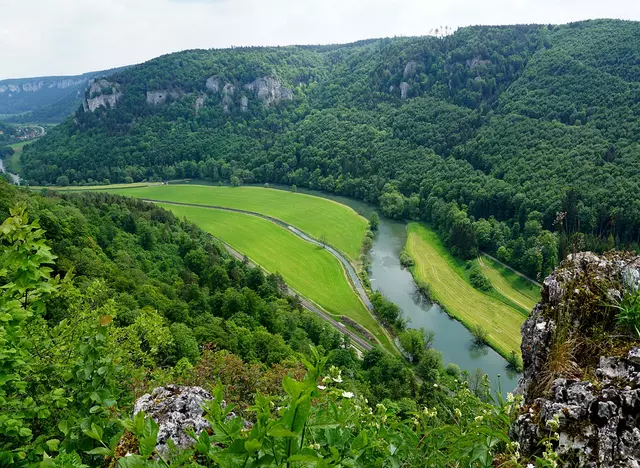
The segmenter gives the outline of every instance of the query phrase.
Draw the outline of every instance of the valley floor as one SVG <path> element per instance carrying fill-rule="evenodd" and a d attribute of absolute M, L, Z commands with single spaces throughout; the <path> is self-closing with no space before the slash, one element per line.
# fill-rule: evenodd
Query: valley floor
<path fill-rule="evenodd" d="M 488 344 L 505 357 L 509 356 L 513 350 L 519 356 L 521 339 L 520 328 L 528 313 L 538 300 L 539 292 L 535 286 L 519 284 L 518 279 L 525 280 L 514 274 L 509 275 L 496 263 L 484 256 L 477 261 L 494 288 L 491 292 L 483 292 L 476 289 L 469 283 L 465 269 L 465 262 L 455 259 L 445 247 L 437 234 L 426 225 L 419 223 L 410 223 L 408 227 L 407 250 L 416 263 L 412 271 L 417 282 L 428 285 L 430 298 L 439 303 L 450 315 L 459 320 L 469 329 L 478 325 L 484 328 L 488 334 Z"/>

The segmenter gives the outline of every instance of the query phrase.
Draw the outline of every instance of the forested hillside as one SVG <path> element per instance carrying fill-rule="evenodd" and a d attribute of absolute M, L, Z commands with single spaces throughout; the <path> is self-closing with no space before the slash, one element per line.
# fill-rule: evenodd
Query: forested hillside
<path fill-rule="evenodd" d="M 45 466 L 103 466 L 125 428 L 136 436 L 144 437 L 127 420 L 136 397 L 166 383 L 215 387 L 221 383 L 226 386 L 226 402 L 235 405 L 236 414 L 253 422 L 279 417 L 268 403 L 257 413 L 254 404 L 278 401 L 284 406 L 300 404 L 300 412 L 295 420 L 308 419 L 309 423 L 291 428 L 323 443 L 316 456 L 358 459 L 365 465 L 379 457 L 397 459 L 416 467 L 426 455 L 436 463 L 443 460 L 490 460 L 492 452 L 513 450 L 506 446 L 509 406 L 489 406 L 489 382 L 481 376 L 470 376 L 454 365 L 444 368 L 441 356 L 417 329 L 407 333 L 416 365 L 413 371 L 405 360 L 375 347 L 359 359 L 348 340 L 315 315 L 301 309 L 296 299 L 283 295 L 285 286 L 278 274 L 265 277 L 261 271 L 228 256 L 220 243 L 196 227 L 151 204 L 107 194 L 70 195 L 36 194 L 0 182 L 0 360 L 2 380 L 0 387 L 0 463 L 4 466 L 30 466 L 45 459 Z M 220 457 L 240 457 L 235 444 L 223 450 L 228 441 L 216 440 L 216 444 L 201 443 L 197 457 L 190 451 L 173 460 L 175 466 L 239 466 Z M 287 455 L 280 451 L 291 434 L 273 431 L 274 454 L 282 460 L 299 452 L 309 455 L 307 447 L 289 448 Z M 238 422 L 225 414 L 216 426 L 234 438 Z M 134 457 L 117 466 L 159 466 Z M 367 447 L 358 445 L 367 433 L 380 442 Z M 139 453 L 154 449 L 155 441 L 140 441 Z M 307 396 L 305 401 L 285 396 L 297 388 Z M 438 433 L 420 446 L 417 439 L 436 428 Z M 331 424 L 322 410 L 326 405 L 332 406 Z M 329 451 L 328 445 L 341 448 L 341 453 Z M 487 443 L 487 433 L 498 439 Z M 317 408 L 311 412 L 310 397 Z M 467 435 L 460 439 L 461 427 Z"/>
<path fill-rule="evenodd" d="M 85 90 L 88 86 L 90 80 L 116 72 L 123 68 L 104 71 L 86 73 L 75 76 L 56 76 L 12 79 L 0 80 L 0 114 L 5 118 L 14 122 L 36 122 L 40 123 L 61 122 L 73 112 L 81 102 Z"/>
<path fill-rule="evenodd" d="M 226 182 L 294 184 L 360 198 L 378 204 L 387 216 L 431 221 L 453 252 L 465 259 L 474 256 L 480 247 L 533 276 L 545 276 L 565 253 L 574 249 L 602 250 L 616 246 L 637 249 L 640 238 L 640 56 L 640 23 L 601 20 L 556 26 L 468 27 L 447 36 L 370 40 L 348 45 L 187 51 L 160 57 L 97 82 L 86 94 L 83 107 L 52 132 L 26 150 L 23 156 L 24 177 L 34 184 L 82 184 L 187 178 Z"/>

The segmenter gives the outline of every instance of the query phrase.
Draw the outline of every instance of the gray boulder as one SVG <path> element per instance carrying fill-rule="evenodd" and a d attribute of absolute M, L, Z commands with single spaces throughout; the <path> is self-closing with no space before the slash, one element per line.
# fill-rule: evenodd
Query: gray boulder
<path fill-rule="evenodd" d="M 192 446 L 194 441 L 185 431 L 190 428 L 198 434 L 210 426 L 208 422 L 204 417 L 203 404 L 212 399 L 212 395 L 200 387 L 191 387 L 172 385 L 155 388 L 151 394 L 145 394 L 136 401 L 133 414 L 144 411 L 146 415 L 152 417 L 159 426 L 158 438 L 156 449 L 161 455 L 168 452 L 167 440 L 171 439 L 179 449 L 184 449 Z"/>
<path fill-rule="evenodd" d="M 542 442 L 546 437 L 558 435 L 554 445 L 562 460 L 574 466 L 595 467 L 640 467 L 640 348 L 638 340 L 629 342 L 624 351 L 612 356 L 599 356 L 579 348 L 579 342 L 595 341 L 593 319 L 608 332 L 614 332 L 616 308 L 607 306 L 632 290 L 637 290 L 640 273 L 640 257 L 628 253 L 612 252 L 601 256 L 588 252 L 571 255 L 543 282 L 542 299 L 522 326 L 522 350 L 524 369 L 517 390 L 524 398 L 524 406 L 511 429 L 512 437 L 519 442 L 523 453 L 528 456 L 540 455 Z M 557 365 L 561 370 L 553 374 L 548 362 L 559 357 L 553 355 L 555 329 L 565 330 L 566 340 L 575 340 L 576 352 L 567 354 Z M 558 317 L 563 317 L 563 326 L 559 325 Z"/>

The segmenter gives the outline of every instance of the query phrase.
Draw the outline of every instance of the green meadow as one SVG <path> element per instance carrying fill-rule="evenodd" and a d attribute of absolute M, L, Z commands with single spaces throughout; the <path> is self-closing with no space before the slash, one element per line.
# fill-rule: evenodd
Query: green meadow
<path fill-rule="evenodd" d="M 271 272 L 279 272 L 291 288 L 337 317 L 344 315 L 354 320 L 367 329 L 390 350 L 392 347 L 380 326 L 362 303 L 350 285 L 341 264 L 336 258 L 324 249 L 307 242 L 272 222 L 256 216 L 207 208 L 191 207 L 157 203 L 180 217 L 184 217 L 245 255 L 254 262 Z"/>
<path fill-rule="evenodd" d="M 508 295 L 503 294 L 494 286 L 495 290 L 487 293 L 475 289 L 469 282 L 464 271 L 465 262 L 455 259 L 448 251 L 436 233 L 428 227 L 419 223 L 410 223 L 408 227 L 407 250 L 415 262 L 412 272 L 417 280 L 429 285 L 431 298 L 436 301 L 452 316 L 459 320 L 469 328 L 479 324 L 488 332 L 488 344 L 506 358 L 513 350 L 520 356 L 520 345 L 521 341 L 520 328 L 525 319 L 526 305 L 531 303 L 533 297 L 522 298 L 520 294 L 514 294 L 513 285 L 508 288 L 503 284 L 512 284 L 503 279 L 500 284 Z M 500 276 L 499 272 L 494 268 L 494 274 Z M 518 305 L 522 301 L 522 308 Z"/>
<path fill-rule="evenodd" d="M 94 187 L 94 189 L 132 197 L 174 202 L 218 206 L 255 212 L 277 218 L 296 227 L 318 239 L 325 239 L 328 244 L 343 252 L 354 262 L 358 259 L 363 238 L 368 226 L 367 220 L 349 207 L 323 198 L 280 190 L 257 187 L 242 187 L 186 185 L 153 185 L 133 187 L 124 185 L 119 187 L 113 186 Z M 77 189 L 87 189 L 85 186 Z"/>

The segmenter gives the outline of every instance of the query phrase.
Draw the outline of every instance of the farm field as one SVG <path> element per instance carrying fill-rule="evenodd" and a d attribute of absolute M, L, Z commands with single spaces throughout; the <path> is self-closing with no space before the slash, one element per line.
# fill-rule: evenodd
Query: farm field
<path fill-rule="evenodd" d="M 124 185 L 118 186 L 106 186 L 91 188 L 97 190 L 106 191 L 122 195 L 155 200 L 218 206 L 252 211 L 277 218 L 290 224 L 318 239 L 325 237 L 328 244 L 343 252 L 354 262 L 358 259 L 363 238 L 368 226 L 368 221 L 347 206 L 319 197 L 273 189 L 258 187 L 242 187 L 187 185 L 154 185 L 133 187 Z M 77 188 L 87 190 L 87 186 Z"/>
<path fill-rule="evenodd" d="M 20 173 L 21 169 L 20 162 L 20 158 L 22 151 L 24 147 L 28 142 L 20 142 L 9 145 L 14 151 L 13 155 L 5 160 L 5 164 L 9 172 Z"/>
<path fill-rule="evenodd" d="M 351 287 L 338 260 L 325 250 L 302 240 L 287 230 L 267 220 L 252 215 L 205 208 L 180 206 L 156 203 L 180 217 L 186 216 L 193 223 L 222 240 L 270 272 L 279 272 L 290 286 L 303 296 L 319 305 L 330 313 L 336 316 L 344 315 L 354 320 L 367 329 L 389 349 L 393 349 L 378 323 L 361 302 Z"/>
<path fill-rule="evenodd" d="M 415 266 L 411 268 L 415 278 L 429 285 L 432 298 L 436 301 L 451 315 L 470 328 L 476 325 L 482 326 L 487 332 L 490 346 L 507 358 L 513 350 L 520 356 L 520 345 L 521 341 L 520 328 L 525 319 L 522 309 L 511 305 L 512 300 L 497 297 L 493 294 L 486 294 L 474 288 L 467 280 L 463 272 L 465 263 L 457 260 L 448 252 L 436 233 L 426 226 L 419 223 L 408 224 L 407 250 L 415 262 Z"/>
<path fill-rule="evenodd" d="M 532 310 L 536 303 L 540 301 L 540 288 L 529 280 L 522 277 L 501 265 L 485 255 L 481 255 L 477 260 L 483 272 L 497 292 L 501 294 L 529 312 Z"/>

